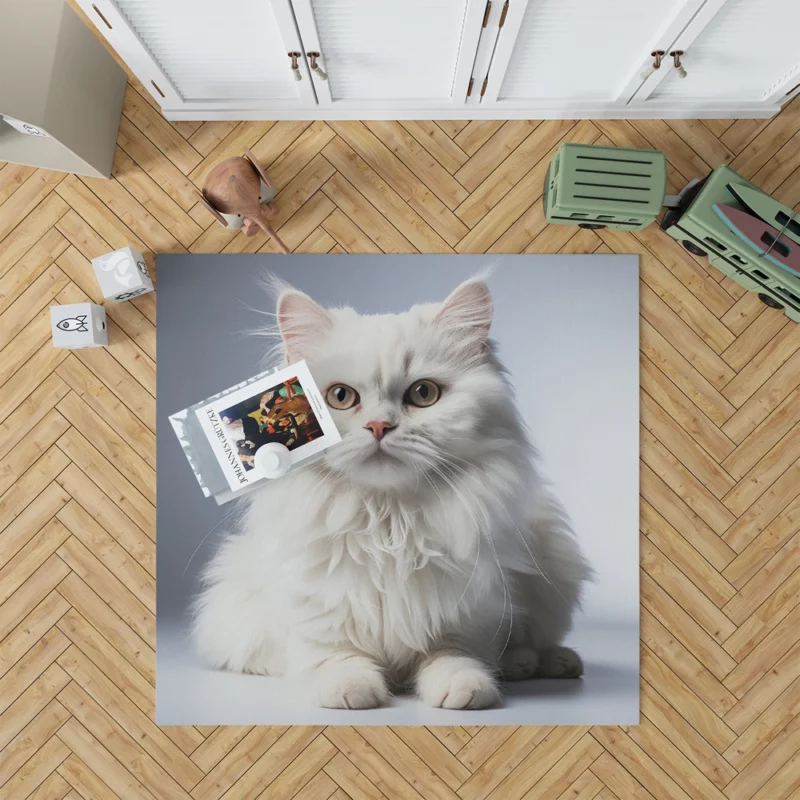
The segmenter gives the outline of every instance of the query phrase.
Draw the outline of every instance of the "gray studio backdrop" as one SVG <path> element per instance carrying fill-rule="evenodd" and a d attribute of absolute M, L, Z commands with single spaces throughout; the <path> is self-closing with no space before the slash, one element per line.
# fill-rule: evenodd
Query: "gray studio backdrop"
<path fill-rule="evenodd" d="M 165 255 L 158 257 L 157 481 L 157 719 L 160 724 L 629 724 L 638 722 L 639 594 L 638 571 L 638 481 L 639 423 L 638 258 L 634 256 L 487 256 Z M 203 496 L 169 423 L 168 416 L 258 372 L 267 343 L 247 332 L 264 326 L 275 306 L 262 287 L 263 273 L 271 271 L 328 306 L 349 305 L 364 313 L 400 312 L 415 303 L 443 300 L 459 282 L 494 263 L 489 283 L 496 309 L 491 335 L 498 342 L 500 358 L 510 370 L 521 412 L 541 453 L 543 469 L 572 518 L 580 541 L 596 573 L 569 643 L 579 649 L 587 665 L 584 680 L 524 682 L 510 687 L 504 708 L 481 711 L 430 710 L 413 698 L 398 698 L 391 708 L 366 711 L 317 710 L 288 692 L 280 679 L 212 672 L 197 662 L 186 639 L 189 604 L 198 587 L 198 576 L 225 532 L 235 526 L 241 509 L 238 500 L 221 507 Z"/>

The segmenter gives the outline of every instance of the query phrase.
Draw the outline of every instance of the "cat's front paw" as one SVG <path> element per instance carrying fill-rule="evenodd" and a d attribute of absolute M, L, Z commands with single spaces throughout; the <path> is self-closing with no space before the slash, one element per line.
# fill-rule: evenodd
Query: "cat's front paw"
<path fill-rule="evenodd" d="M 534 649 L 528 646 L 522 645 L 509 647 L 501 656 L 500 665 L 504 681 L 511 681 L 526 680 L 534 677 L 539 665 L 539 655 Z"/>
<path fill-rule="evenodd" d="M 434 658 L 421 668 L 417 677 L 417 691 L 423 702 L 430 706 L 448 709 L 482 709 L 496 705 L 501 701 L 501 696 L 491 672 L 478 660 L 466 656 L 450 655 L 441 655 Z"/>
<path fill-rule="evenodd" d="M 389 703 L 391 696 L 383 676 L 377 666 L 367 663 L 359 662 L 348 662 L 320 667 L 315 674 L 312 693 L 312 700 L 316 706 L 335 709 L 368 709 L 383 706 Z"/>
<path fill-rule="evenodd" d="M 539 653 L 539 663 L 537 677 L 544 678 L 577 678 L 583 675 L 583 662 L 575 650 L 565 647 L 555 647 Z"/>

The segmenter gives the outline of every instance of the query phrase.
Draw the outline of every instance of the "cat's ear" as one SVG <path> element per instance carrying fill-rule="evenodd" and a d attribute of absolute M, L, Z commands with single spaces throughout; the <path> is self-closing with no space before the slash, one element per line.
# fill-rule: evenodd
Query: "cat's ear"
<path fill-rule="evenodd" d="M 305 358 L 311 345 L 319 336 L 330 328 L 333 320 L 327 311 L 306 294 L 293 288 L 287 288 L 280 292 L 277 303 L 277 315 L 278 325 L 285 347 L 287 360 L 291 362 Z"/>
<path fill-rule="evenodd" d="M 469 345 L 479 344 L 482 348 L 487 344 L 493 313 L 493 305 L 491 295 L 487 286 L 482 280 L 472 279 L 461 284 L 446 298 L 434 321 L 436 325 L 458 334 Z"/>

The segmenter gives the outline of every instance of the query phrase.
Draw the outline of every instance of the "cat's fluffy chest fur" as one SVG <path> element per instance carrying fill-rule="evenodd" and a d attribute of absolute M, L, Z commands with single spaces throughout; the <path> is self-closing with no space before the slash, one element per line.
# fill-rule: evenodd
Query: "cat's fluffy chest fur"
<path fill-rule="evenodd" d="M 429 486 L 406 497 L 391 497 L 381 493 L 367 496 L 333 479 L 327 486 L 314 468 L 304 474 L 298 473 L 282 493 L 292 509 L 302 497 L 302 510 L 283 518 L 285 526 L 281 541 L 269 547 L 269 558 L 285 565 L 280 572 L 287 602 L 282 611 L 293 621 L 289 641 L 295 633 L 301 638 L 324 639 L 327 632 L 346 630 L 349 641 L 392 671 L 401 671 L 423 656 L 443 632 L 460 630 L 466 622 L 478 627 L 487 608 L 479 609 L 479 600 L 486 606 L 498 587 L 502 595 L 500 572 L 490 546 L 482 545 L 475 519 L 463 511 L 449 486 Z M 266 494 L 251 508 L 247 525 L 255 539 L 272 504 Z"/>

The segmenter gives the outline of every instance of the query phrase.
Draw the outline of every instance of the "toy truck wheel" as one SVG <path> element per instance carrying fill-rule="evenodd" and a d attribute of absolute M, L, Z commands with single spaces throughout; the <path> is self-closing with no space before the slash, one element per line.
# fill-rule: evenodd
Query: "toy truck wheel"
<path fill-rule="evenodd" d="M 762 303 L 771 308 L 782 310 L 784 307 L 782 304 L 770 296 L 763 293 L 759 293 L 758 297 Z"/>
<path fill-rule="evenodd" d="M 593 230 L 606 228 L 606 226 L 601 224 L 591 223 L 579 223 L 577 227 L 581 228 Z"/>
<path fill-rule="evenodd" d="M 688 240 L 683 240 L 682 243 L 683 247 L 689 252 L 699 257 L 703 257 L 707 256 L 707 252 L 703 250 L 692 242 Z"/>

